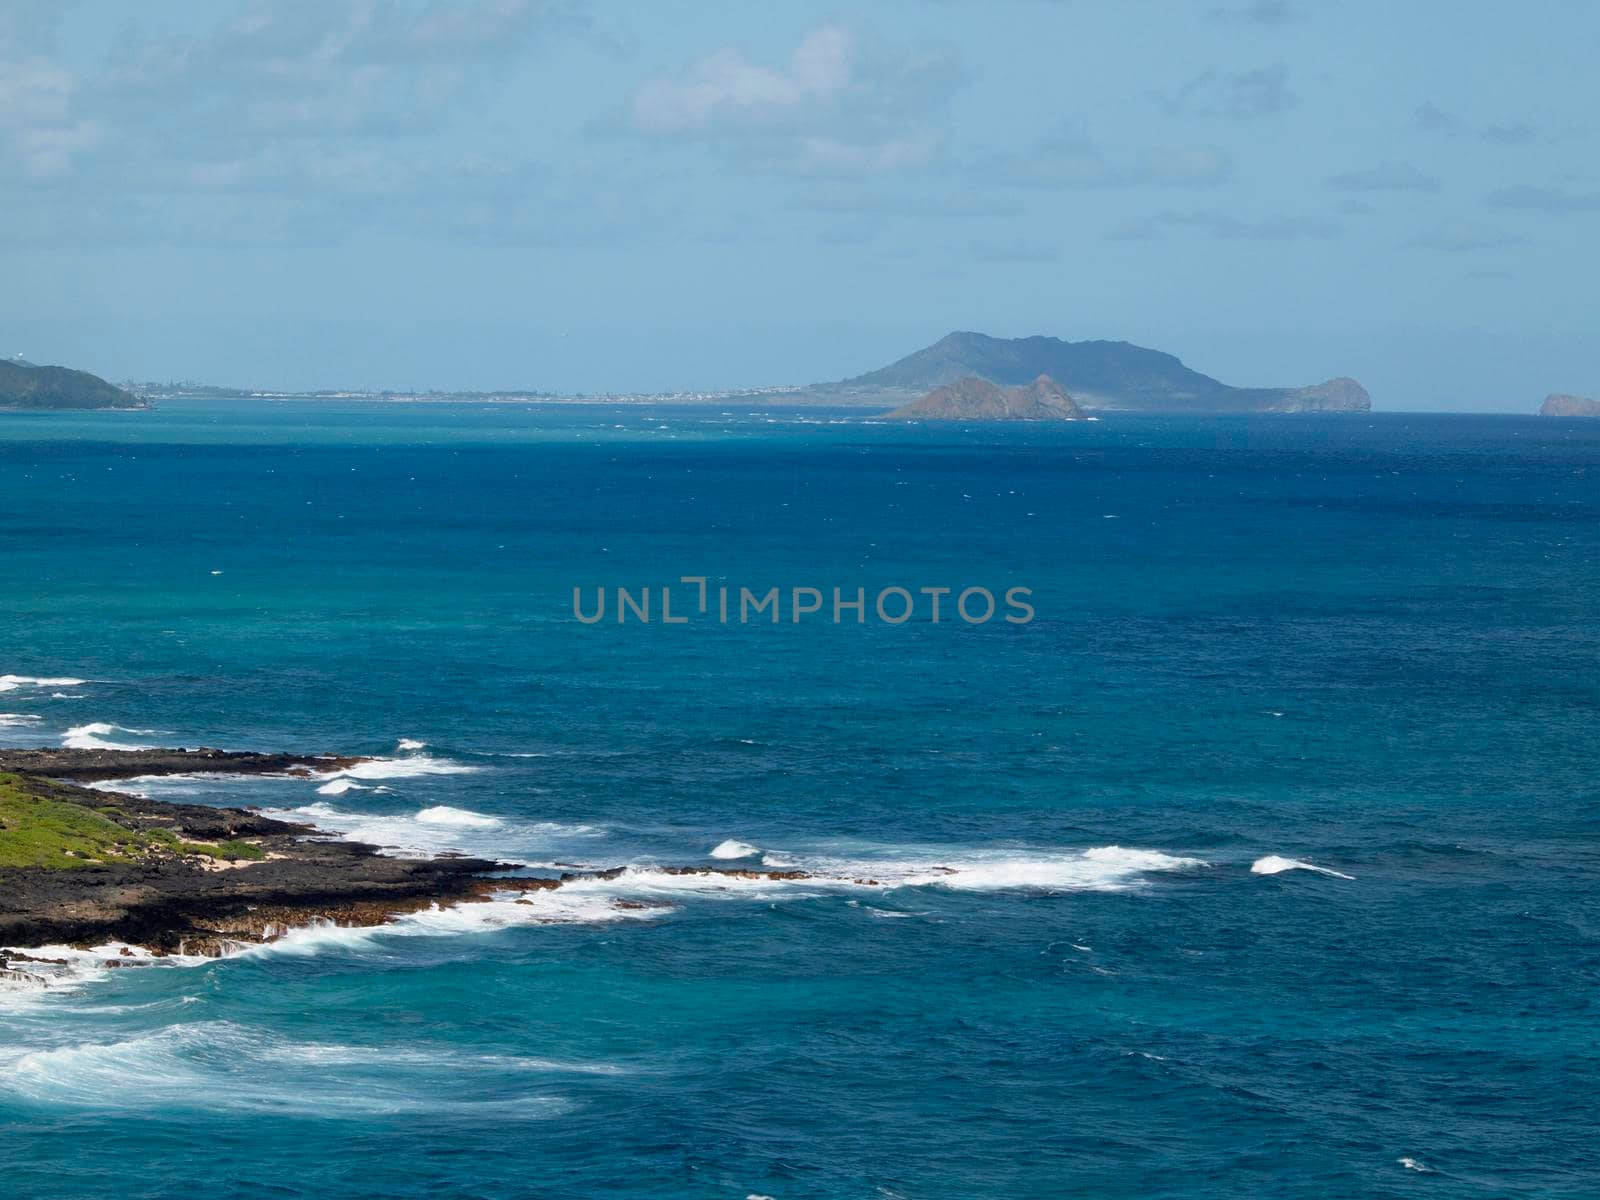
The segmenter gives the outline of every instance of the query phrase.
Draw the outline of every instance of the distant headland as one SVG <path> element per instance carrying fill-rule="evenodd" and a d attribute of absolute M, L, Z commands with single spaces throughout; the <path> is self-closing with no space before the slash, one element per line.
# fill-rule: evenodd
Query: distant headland
<path fill-rule="evenodd" d="M 888 366 L 835 383 L 813 385 L 788 399 L 839 405 L 901 406 L 930 391 L 972 376 L 1002 387 L 1025 387 L 1042 375 L 1051 378 L 1085 408 L 1162 412 L 1370 412 L 1370 395 L 1357 381 L 1342 376 L 1310 387 L 1243 388 L 1230 386 L 1187 367 L 1174 355 L 1119 341 L 1072 342 L 1045 336 L 1004 339 L 973 332 L 957 332 Z"/>
<path fill-rule="evenodd" d="M 1550 394 L 1544 401 L 1539 411 L 1541 416 L 1570 417 L 1600 417 L 1600 400 L 1566 394 Z"/>
<path fill-rule="evenodd" d="M 0 409 L 52 410 L 75 409 L 148 409 L 148 403 L 131 393 L 87 372 L 58 366 L 39 366 L 17 358 L 0 359 Z"/>

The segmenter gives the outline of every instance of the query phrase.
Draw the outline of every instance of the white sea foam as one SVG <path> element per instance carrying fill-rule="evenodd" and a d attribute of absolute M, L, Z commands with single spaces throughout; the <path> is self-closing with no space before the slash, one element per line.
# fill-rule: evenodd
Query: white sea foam
<path fill-rule="evenodd" d="M 789 865 L 774 870 L 801 870 L 802 878 L 773 878 L 765 874 L 742 875 L 713 872 L 679 872 L 648 864 L 634 864 L 611 878 L 577 878 L 564 884 L 560 892 L 605 893 L 640 899 L 695 895 L 718 898 L 741 896 L 799 898 L 847 889 L 940 888 L 961 891 L 1120 891 L 1141 887 L 1147 875 L 1205 867 L 1204 861 L 1152 851 L 1110 846 L 1078 851 L 1007 850 L 1003 851 L 960 849 L 928 858 L 926 848 L 847 858 L 794 852 L 783 860 Z"/>
<path fill-rule="evenodd" d="M 157 737 L 162 731 L 143 729 L 135 729 L 102 722 L 95 722 L 69 728 L 62 737 L 62 747 L 73 749 L 104 750 L 136 750 L 148 748 L 141 745 L 124 741 L 110 740 L 112 735 L 120 733 L 137 737 Z"/>
<path fill-rule="evenodd" d="M 555 1115 L 571 1107 L 566 1101 L 543 1090 L 538 1073 L 564 1069 L 536 1060 L 466 1054 L 443 1047 L 391 1049 L 293 1042 L 278 1035 L 225 1021 L 181 1023 L 116 1041 L 67 1044 L 6 1055 L 0 1090 L 24 1101 L 55 1106 L 107 1109 L 143 1109 L 155 1106 L 274 1113 L 293 1111 L 328 1118 L 480 1111 L 531 1118 Z M 440 1083 L 472 1076 L 474 1086 L 455 1090 Z"/>
<path fill-rule="evenodd" d="M 36 715 L 15 713 L 0 713 L 0 728 L 10 728 L 31 725 L 40 723 L 42 718 Z"/>
<path fill-rule="evenodd" d="M 163 800 L 184 797 L 212 798 L 217 792 L 219 784 L 230 788 L 268 788 L 282 785 L 284 777 L 268 775 L 241 775 L 224 772 L 191 772 L 162 775 L 137 775 L 108 780 L 85 781 L 77 785 L 96 790 L 127 793 Z"/>
<path fill-rule="evenodd" d="M 1258 859 L 1250 866 L 1251 873 L 1261 875 L 1272 875 L 1293 870 L 1305 870 L 1345 880 L 1354 880 L 1353 876 L 1328 868 L 1276 855 L 1269 855 Z"/>
<path fill-rule="evenodd" d="M 479 933 L 519 926 L 650 920 L 688 900 L 795 901 L 837 893 L 926 887 L 968 891 L 1125 891 L 1142 885 L 1149 874 L 1201 868 L 1202 861 L 1155 851 L 1109 846 L 1076 851 L 958 849 L 930 856 L 928 848 L 881 848 L 875 853 L 840 857 L 794 854 L 808 874 L 803 878 L 773 878 L 767 875 L 675 870 L 640 862 L 614 873 L 566 879 L 560 886 L 524 891 L 511 887 L 487 899 L 403 914 L 380 926 L 352 927 L 323 922 L 286 930 L 270 943 L 238 945 L 233 953 L 245 956 L 312 955 L 328 952 L 363 953 L 380 951 L 388 938 Z M 451 834 L 483 828 L 474 822 L 494 821 L 497 839 L 518 829 L 489 816 L 441 806 L 406 818 L 345 813 L 319 801 L 279 815 L 311 820 L 357 839 L 392 846 L 399 840 L 407 853 L 436 852 Z M 119 947 L 80 952 L 57 947 L 38 952 L 41 957 L 69 957 L 60 979 L 69 984 L 94 976 Z M 931 915 L 927 911 L 905 912 L 868 907 L 873 917 L 900 918 Z M 172 958 L 152 960 L 170 966 L 211 960 Z"/>
<path fill-rule="evenodd" d="M 283 820 L 314 823 L 320 830 L 379 847 L 387 853 L 403 856 L 431 856 L 448 852 L 462 852 L 500 860 L 527 862 L 559 855 L 563 846 L 571 840 L 587 841 L 604 834 L 604 830 L 594 826 L 510 820 L 496 816 L 444 805 L 426 807 L 409 814 L 379 814 L 348 811 L 321 801 L 299 807 L 266 810 L 266 814 Z M 317 789 L 319 793 L 329 794 L 326 786 Z"/>
<path fill-rule="evenodd" d="M 802 870 L 812 875 L 811 883 L 830 881 L 880 887 L 934 887 L 960 891 L 1042 890 L 1047 891 L 1114 891 L 1140 887 L 1150 874 L 1188 870 L 1207 866 L 1202 860 L 1143 849 L 1105 846 L 1079 850 L 939 848 L 935 847 L 873 848 L 845 855 L 814 854 L 798 851 L 764 854 L 763 865 L 778 870 Z"/>
<path fill-rule="evenodd" d="M 363 780 L 380 780 L 475 773 L 483 768 L 423 754 L 414 754 L 404 757 L 379 757 L 327 773 L 330 777 Z"/>
<path fill-rule="evenodd" d="M 761 853 L 759 848 L 744 842 L 733 839 L 727 839 L 712 848 L 709 853 L 710 858 L 722 860 L 732 860 L 753 857 Z"/>
<path fill-rule="evenodd" d="M 367 790 L 360 784 L 348 778 L 337 778 L 317 788 L 317 794 L 335 796 L 342 795 L 353 790 Z"/>
<path fill-rule="evenodd" d="M 503 824 L 499 818 L 448 806 L 434 806 L 417 812 L 415 819 L 425 825 L 450 826 L 477 828 L 494 828 Z"/>
<path fill-rule="evenodd" d="M 1413 1157 L 1403 1156 L 1396 1160 L 1397 1164 L 1409 1170 L 1425 1173 L 1434 1173 L 1433 1169 Z"/>
<path fill-rule="evenodd" d="M 248 957 L 309 956 L 329 951 L 368 952 L 379 949 L 387 938 L 424 936 L 445 936 L 490 932 L 518 926 L 553 924 L 595 924 L 619 921 L 656 919 L 665 909 L 658 907 L 634 907 L 617 902 L 625 898 L 616 889 L 563 887 L 520 893 L 507 891 L 487 901 L 475 901 L 399 915 L 384 925 L 362 927 L 340 926 L 325 922 L 294 928 L 272 941 L 243 949 L 240 953 Z"/>
<path fill-rule="evenodd" d="M 397 750 L 402 752 L 419 751 L 427 747 L 427 743 L 423 741 L 407 738 L 400 738 L 397 744 Z"/>
<path fill-rule="evenodd" d="M 88 948 L 57 944 L 27 948 L 30 961 L 11 959 L 12 967 L 20 975 L 0 977 L 0 995 L 8 1008 L 80 989 L 83 985 L 103 980 L 112 973 L 105 963 L 112 962 L 121 967 L 149 967 L 170 968 L 194 965 L 212 960 L 183 955 L 154 955 L 148 950 L 118 942 L 112 942 Z"/>
<path fill-rule="evenodd" d="M 0 692 L 7 692 L 24 688 L 57 688 L 82 686 L 89 681 L 81 679 L 64 677 L 55 678 L 49 677 L 33 677 L 8 674 L 0 676 Z"/>

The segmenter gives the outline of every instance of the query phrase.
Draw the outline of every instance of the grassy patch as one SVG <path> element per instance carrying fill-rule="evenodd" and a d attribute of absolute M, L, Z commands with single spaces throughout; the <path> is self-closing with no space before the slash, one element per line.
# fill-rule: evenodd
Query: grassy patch
<path fill-rule="evenodd" d="M 84 866 L 96 862 L 129 862 L 145 852 L 147 838 L 118 824 L 90 808 L 34 794 L 23 780 L 13 775 L 0 775 L 0 866 L 28 866 L 66 868 Z"/>
<path fill-rule="evenodd" d="M 231 840 L 213 844 L 181 842 L 177 846 L 180 853 L 202 855 L 216 859 L 231 861 L 242 860 L 260 860 L 266 857 L 265 851 L 259 846 L 245 841 Z"/>
<path fill-rule="evenodd" d="M 168 829 L 137 831 L 116 823 L 103 811 L 51 797 L 16 775 L 0 774 L 0 867 L 40 867 L 67 869 L 103 863 L 129 863 L 157 854 L 197 855 L 227 861 L 264 859 L 262 847 L 236 839 L 210 845 L 184 841 Z"/>

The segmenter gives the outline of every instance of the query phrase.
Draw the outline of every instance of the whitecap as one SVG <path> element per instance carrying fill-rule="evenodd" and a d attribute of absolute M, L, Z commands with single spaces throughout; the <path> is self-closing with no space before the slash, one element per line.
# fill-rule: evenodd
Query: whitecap
<path fill-rule="evenodd" d="M 709 857 L 721 860 L 731 860 L 752 857 L 761 853 L 758 847 L 733 839 L 728 839 L 723 841 L 710 850 Z"/>
<path fill-rule="evenodd" d="M 430 908 L 397 916 L 382 925 L 354 927 L 322 922 L 291 928 L 272 941 L 243 948 L 239 953 L 247 957 L 284 955 L 307 956 L 333 951 L 361 953 L 379 949 L 386 939 L 395 937 L 444 936 L 491 932 L 520 926 L 554 924 L 596 924 L 629 920 L 651 920 L 665 911 L 663 907 L 638 907 L 618 902 L 624 898 L 609 889 L 575 889 L 565 887 L 532 891 L 498 893 L 491 899 Z"/>
<path fill-rule="evenodd" d="M 365 780 L 381 780 L 416 777 L 475 773 L 483 768 L 423 754 L 417 754 L 402 758 L 374 758 L 326 773 L 331 777 Z"/>
<path fill-rule="evenodd" d="M 1433 1169 L 1416 1159 L 1408 1156 L 1402 1156 L 1396 1160 L 1397 1164 L 1409 1170 L 1425 1173 L 1435 1173 Z"/>
<path fill-rule="evenodd" d="M 379 847 L 386 854 L 410 857 L 428 857 L 447 852 L 466 853 L 497 860 L 526 862 L 559 854 L 567 841 L 603 836 L 605 831 L 595 826 L 509 820 L 469 810 L 440 805 L 423 808 L 411 814 L 382 814 L 355 812 L 318 802 L 289 809 L 265 809 L 265 815 L 289 821 L 314 823 L 320 831 Z"/>
<path fill-rule="evenodd" d="M 419 822 L 426 825 L 461 826 L 476 828 L 496 828 L 503 822 L 498 818 L 448 806 L 433 806 L 417 812 L 415 819 Z"/>
<path fill-rule="evenodd" d="M 1250 866 L 1251 873 L 1261 875 L 1272 875 L 1293 870 L 1305 870 L 1345 880 L 1354 880 L 1353 876 L 1334 870 L 1309 863 L 1276 855 L 1269 855 L 1258 859 Z"/>
<path fill-rule="evenodd" d="M 129 751 L 149 748 L 141 745 L 126 742 L 109 740 L 110 735 L 119 733 L 142 737 L 158 736 L 161 731 L 123 727 L 111 723 L 95 722 L 69 728 L 62 736 L 62 747 L 72 749 Z"/>
<path fill-rule="evenodd" d="M 0 728 L 8 728 L 36 724 L 41 722 L 42 718 L 36 715 L 15 713 L 0 713 Z"/>
<path fill-rule="evenodd" d="M 64 677 L 32 677 L 7 674 L 0 676 L 0 692 L 7 692 L 24 687 L 37 688 L 60 688 L 81 686 L 89 681 L 83 679 Z"/>
<path fill-rule="evenodd" d="M 427 743 L 423 741 L 407 738 L 400 738 L 397 744 L 397 750 L 402 752 L 419 751 L 427 747 Z"/>
<path fill-rule="evenodd" d="M 1120 891 L 1143 886 L 1147 875 L 1201 868 L 1209 865 L 1201 860 L 1152 850 L 1103 845 L 1082 850 L 938 848 L 932 847 L 895 848 L 841 858 L 788 851 L 781 860 L 785 868 L 803 870 L 815 877 L 886 887 L 934 887 L 958 891 L 1038 890 L 1043 891 Z"/>
<path fill-rule="evenodd" d="M 367 790 L 360 784 L 348 778 L 338 778 L 320 786 L 316 790 L 318 794 L 334 796 L 342 795 L 352 790 Z"/>

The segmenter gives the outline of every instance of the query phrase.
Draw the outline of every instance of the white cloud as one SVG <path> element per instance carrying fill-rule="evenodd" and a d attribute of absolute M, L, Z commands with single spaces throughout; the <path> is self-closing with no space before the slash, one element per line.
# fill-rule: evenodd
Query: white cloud
<path fill-rule="evenodd" d="M 337 237 L 381 214 L 425 224 L 424 195 L 440 204 L 493 194 L 527 164 L 514 153 L 496 174 L 463 169 L 464 150 L 438 150 L 436 135 L 460 126 L 543 35 L 576 29 L 580 20 L 566 0 L 421 0 L 405 3 L 249 0 L 208 11 L 209 23 L 179 33 L 151 34 L 135 20 L 112 36 L 103 60 L 84 65 L 57 52 L 55 20 L 17 19 L 16 7 L 60 13 L 56 6 L 0 6 L 0 196 L 10 189 L 48 189 L 48 199 L 31 199 L 30 234 L 41 243 L 88 242 L 190 241 L 229 240 L 223 214 L 237 219 L 237 242 L 297 243 L 325 229 Z"/>
<path fill-rule="evenodd" d="M 40 180 L 61 176 L 70 170 L 76 155 L 95 146 L 100 136 L 99 125 L 75 112 L 78 77 L 46 56 L 20 44 L 18 37 L 0 37 L 0 165 L 9 156 L 27 179 Z"/>
<path fill-rule="evenodd" d="M 851 85 L 856 50 L 854 37 L 837 26 L 824 26 L 807 35 L 795 48 L 786 67 L 766 67 L 750 62 L 740 51 L 731 48 L 718 51 L 691 65 L 680 77 L 656 79 L 641 85 L 630 105 L 634 126 L 646 133 L 694 133 L 723 122 L 744 126 L 758 126 L 774 122 L 789 123 L 805 116 L 807 109 L 834 105 Z"/>
<path fill-rule="evenodd" d="M 724 48 L 697 60 L 678 73 L 645 81 L 630 97 L 626 111 L 627 125 L 639 136 L 706 141 L 756 170 L 822 175 L 863 175 L 920 168 L 935 160 L 945 141 L 937 121 L 943 104 L 964 79 L 954 57 L 942 51 L 906 51 L 872 40 L 847 27 L 828 23 L 805 35 L 780 65 L 755 62 L 739 49 Z"/>

